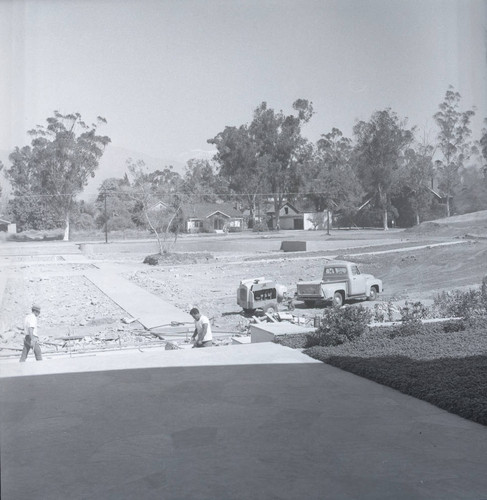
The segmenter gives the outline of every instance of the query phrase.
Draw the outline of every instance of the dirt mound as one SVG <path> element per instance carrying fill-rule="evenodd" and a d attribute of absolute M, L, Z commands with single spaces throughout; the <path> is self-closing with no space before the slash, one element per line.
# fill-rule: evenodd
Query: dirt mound
<path fill-rule="evenodd" d="M 427 221 L 411 228 L 406 229 L 405 232 L 410 234 L 421 235 L 450 236 L 452 237 L 459 236 L 464 236 L 468 234 L 472 235 L 487 235 L 487 210 L 439 219 L 432 221 Z"/>
<path fill-rule="evenodd" d="M 44 241 L 63 240 L 64 232 L 61 230 L 49 230 L 41 231 L 33 230 L 29 230 L 20 233 L 10 234 L 6 236 L 7 241 L 19 242 L 38 241 Z"/>
<path fill-rule="evenodd" d="M 205 252 L 192 252 L 190 253 L 175 253 L 153 254 L 148 256 L 144 259 L 143 263 L 151 265 L 183 264 L 195 264 L 199 262 L 206 262 L 214 259 L 213 255 L 209 253 Z"/>
<path fill-rule="evenodd" d="M 427 221 L 420 224 L 416 226 L 406 229 L 405 232 L 409 233 L 420 234 L 430 234 L 437 233 L 445 229 L 449 225 L 442 224 L 435 222 L 431 221 Z"/>

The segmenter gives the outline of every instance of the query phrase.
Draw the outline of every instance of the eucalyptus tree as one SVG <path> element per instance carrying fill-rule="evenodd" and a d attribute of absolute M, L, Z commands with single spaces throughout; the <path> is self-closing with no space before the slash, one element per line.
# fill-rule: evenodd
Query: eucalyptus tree
<path fill-rule="evenodd" d="M 449 217 L 451 210 L 450 201 L 453 197 L 459 184 L 460 177 L 460 173 L 466 162 L 470 157 L 473 151 L 471 142 L 469 140 L 471 134 L 470 123 L 472 118 L 475 114 L 474 110 L 460 111 L 459 107 L 460 105 L 461 95 L 450 86 L 447 91 L 443 101 L 439 106 L 439 111 L 434 115 L 434 119 L 437 124 L 439 129 L 438 138 L 438 148 L 442 158 L 436 162 L 440 188 L 444 191 L 446 198 L 446 216 Z"/>
<path fill-rule="evenodd" d="M 333 211 L 340 210 L 348 213 L 356 207 L 363 193 L 360 183 L 351 165 L 351 160 L 353 148 L 351 139 L 344 137 L 340 129 L 334 128 L 330 132 L 321 136 L 316 145 L 304 170 L 303 178 L 305 195 L 313 204 L 316 211 Z"/>
<path fill-rule="evenodd" d="M 99 126 L 107 122 L 104 118 L 98 117 L 96 123 L 89 125 L 82 120 L 80 113 L 65 114 L 55 111 L 54 116 L 47 118 L 47 126 L 39 126 L 28 132 L 32 139 L 30 146 L 18 147 L 10 154 L 9 159 L 12 165 L 6 172 L 12 185 L 14 196 L 20 199 L 35 196 L 42 200 L 47 207 L 56 211 L 64 222 L 64 239 L 69 240 L 70 215 L 75 206 L 76 197 L 86 185 L 89 178 L 94 176 L 106 146 L 111 142 L 110 137 L 98 135 L 97 130 Z"/>
<path fill-rule="evenodd" d="M 424 142 L 408 149 L 405 153 L 405 159 L 402 178 L 401 177 L 400 188 L 405 193 L 410 206 L 414 214 L 416 224 L 418 224 L 427 216 L 432 199 L 432 193 L 430 189 L 431 181 L 434 175 L 434 168 L 433 163 L 434 147 Z"/>
<path fill-rule="evenodd" d="M 356 172 L 366 193 L 382 211 L 384 231 L 388 229 L 387 220 L 388 211 L 391 207 L 391 196 L 397 188 L 401 178 L 401 166 L 404 161 L 404 154 L 414 137 L 414 128 L 407 129 L 407 119 L 400 119 L 396 113 L 389 108 L 374 112 L 368 122 L 360 121 L 353 128 L 356 144 L 354 150 L 354 161 Z"/>
<path fill-rule="evenodd" d="M 212 161 L 205 159 L 191 159 L 187 161 L 184 174 L 182 178 L 181 189 L 187 199 L 191 199 L 194 202 L 207 202 L 211 203 L 215 202 L 227 191 L 225 183 L 218 175 L 216 166 Z"/>
<path fill-rule="evenodd" d="M 300 173 L 302 165 L 308 160 L 309 149 L 306 140 L 301 133 L 302 126 L 309 121 L 314 113 L 312 103 L 302 98 L 293 103 L 293 108 L 298 114 L 285 115 L 282 111 L 276 112 L 264 102 L 254 111 L 253 119 L 249 127 L 249 132 L 257 150 L 257 166 L 264 184 L 269 187 L 274 203 L 275 221 L 277 228 L 279 225 L 279 211 L 285 199 L 296 193 L 299 189 L 301 181 Z"/>
<path fill-rule="evenodd" d="M 483 159 L 484 162 L 483 169 L 486 180 L 487 180 L 487 128 L 483 128 L 482 131 L 482 135 L 480 140 L 480 144 L 481 152 Z M 484 122 L 487 126 L 487 119 L 485 119 Z"/>
<path fill-rule="evenodd" d="M 129 194 L 130 184 L 127 174 L 121 178 L 108 178 L 103 181 L 98 190 L 98 195 L 95 203 L 98 214 L 96 218 L 97 226 L 105 228 L 106 232 L 113 230 L 121 230 L 135 227 L 134 214 L 135 203 Z"/>
<path fill-rule="evenodd" d="M 241 125 L 240 127 L 228 126 L 213 138 L 208 140 L 208 143 L 213 144 L 217 151 L 214 157 L 215 162 L 219 165 L 219 177 L 227 184 L 229 191 L 235 195 L 236 200 L 244 204 L 249 210 L 251 219 L 253 220 L 261 194 L 266 192 L 266 188 L 264 174 L 259 162 L 259 152 L 257 142 L 252 138 L 248 125 Z"/>

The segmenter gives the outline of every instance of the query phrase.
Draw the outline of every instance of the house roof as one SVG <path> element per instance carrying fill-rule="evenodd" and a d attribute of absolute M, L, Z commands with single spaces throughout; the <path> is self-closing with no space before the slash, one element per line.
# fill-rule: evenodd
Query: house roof
<path fill-rule="evenodd" d="M 161 201 L 157 201 L 157 202 L 148 207 L 148 211 L 150 211 L 161 210 L 161 209 L 165 210 L 169 207 L 168 206 L 165 202 Z"/>
<path fill-rule="evenodd" d="M 281 205 L 279 210 L 280 210 L 286 206 L 287 206 L 293 209 L 296 213 L 297 214 L 304 212 L 298 208 L 296 203 L 295 203 L 286 202 Z M 272 209 L 266 211 L 267 214 L 271 214 L 275 213 L 274 207 L 270 208 Z"/>
<path fill-rule="evenodd" d="M 0 223 L 7 224 L 11 224 L 11 221 L 9 221 L 5 219 L 0 218 Z"/>
<path fill-rule="evenodd" d="M 241 211 L 235 208 L 233 204 L 229 203 L 197 203 L 193 204 L 182 205 L 182 211 L 186 217 L 193 218 L 199 218 L 201 219 L 206 218 L 218 212 L 219 212 L 231 218 L 240 218 L 244 216 Z"/>

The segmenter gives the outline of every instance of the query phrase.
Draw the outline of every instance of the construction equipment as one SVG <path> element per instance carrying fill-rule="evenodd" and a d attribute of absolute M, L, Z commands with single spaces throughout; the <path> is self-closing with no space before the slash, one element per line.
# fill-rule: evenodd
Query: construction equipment
<path fill-rule="evenodd" d="M 258 310 L 262 311 L 265 315 L 267 313 L 271 314 L 278 311 L 278 306 L 284 299 L 287 290 L 285 286 L 278 284 L 273 280 L 268 280 L 262 276 L 258 278 L 246 279 L 240 281 L 239 287 L 237 291 L 237 304 L 242 307 L 246 314 L 253 314 Z"/>

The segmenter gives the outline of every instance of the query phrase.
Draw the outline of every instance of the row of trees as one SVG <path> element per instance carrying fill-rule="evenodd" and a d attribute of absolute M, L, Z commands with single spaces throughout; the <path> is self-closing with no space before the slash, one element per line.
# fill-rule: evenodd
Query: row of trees
<path fill-rule="evenodd" d="M 439 188 L 445 204 L 445 215 L 450 217 L 453 200 L 461 194 L 462 187 L 469 192 L 463 211 L 487 208 L 487 172 L 480 166 L 487 162 L 487 130 L 483 130 L 479 141 L 473 140 L 470 125 L 475 110 L 460 110 L 461 96 L 450 86 L 434 117 L 439 130 L 436 139 L 430 142 L 425 136 L 418 138 L 418 130 L 389 108 L 374 112 L 368 121 L 358 121 L 353 128 L 353 138 L 348 138 L 336 127 L 313 144 L 303 134 L 303 128 L 314 116 L 312 102 L 302 99 L 295 101 L 291 115 L 269 108 L 265 102 L 257 107 L 249 124 L 229 126 L 208 141 L 217 149 L 213 160 L 190 160 L 185 172 L 182 176 L 169 167 L 151 173 L 141 161 L 128 159 L 125 177 L 103 181 L 94 207 L 76 202 L 76 197 L 94 174 L 109 138 L 98 134 L 98 127 L 106 121 L 100 117 L 95 124 L 87 125 L 78 114 L 63 115 L 56 111 L 44 127 L 39 126 L 31 131 L 32 145 L 15 149 L 9 158 L 12 165 L 5 170 L 13 188 L 13 197 L 9 203 L 9 210 L 15 220 L 25 227 L 48 227 L 63 221 L 67 238 L 73 214 L 80 225 L 89 225 L 90 218 L 100 226 L 120 224 L 148 227 L 164 238 L 169 230 L 178 231 L 182 204 L 197 200 L 203 201 L 230 200 L 249 210 L 251 219 L 263 200 L 273 201 L 278 224 L 279 209 L 284 201 L 297 202 L 311 211 L 329 210 L 351 216 L 365 203 L 382 211 L 382 226 L 387 229 L 387 214 L 394 211 L 404 218 L 409 212 L 416 223 L 427 218 L 431 210 L 433 192 Z M 150 208 L 162 200 L 167 207 L 163 220 L 155 221 Z M 477 167 L 466 168 L 470 159 L 477 159 Z"/>

